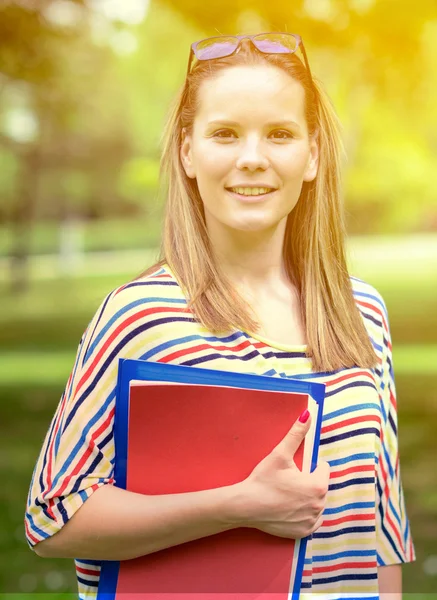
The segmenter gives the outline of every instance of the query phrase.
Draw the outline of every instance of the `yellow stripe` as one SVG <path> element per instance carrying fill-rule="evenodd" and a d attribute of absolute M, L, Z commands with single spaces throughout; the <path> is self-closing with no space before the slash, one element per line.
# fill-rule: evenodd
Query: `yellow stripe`
<path fill-rule="evenodd" d="M 371 487 L 361 488 L 358 492 L 358 490 L 345 491 L 345 488 L 336 490 L 330 490 L 328 493 L 329 502 L 329 506 L 332 506 L 337 501 L 341 502 L 341 505 L 350 503 L 351 502 L 374 502 L 374 488 L 373 483 Z"/>
<path fill-rule="evenodd" d="M 347 547 L 348 548 L 358 546 L 360 546 L 359 550 L 368 549 L 374 549 L 373 544 L 373 537 L 369 536 L 368 538 L 363 537 L 351 538 L 345 538 L 341 540 L 341 548 Z M 311 547 L 314 552 L 322 552 L 327 551 L 332 552 L 338 550 L 338 544 L 337 540 L 333 540 L 324 543 L 312 541 Z"/>

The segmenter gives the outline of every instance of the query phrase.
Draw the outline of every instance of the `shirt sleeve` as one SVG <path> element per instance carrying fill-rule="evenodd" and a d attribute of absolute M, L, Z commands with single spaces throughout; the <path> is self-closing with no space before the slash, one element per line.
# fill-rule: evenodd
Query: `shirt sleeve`
<path fill-rule="evenodd" d="M 116 290 L 106 296 L 85 331 L 79 343 L 72 370 L 44 440 L 42 448 L 34 470 L 28 495 L 25 517 L 25 531 L 28 544 L 32 548 L 39 542 L 57 533 L 82 505 L 89 496 L 101 486 L 114 483 L 113 473 L 114 459 L 113 423 L 118 362 L 116 321 L 112 300 Z"/>
<path fill-rule="evenodd" d="M 381 377 L 379 390 L 381 410 L 381 434 L 376 476 L 377 499 L 376 506 L 376 540 L 377 562 L 378 566 L 383 566 L 414 561 L 416 557 L 410 527 L 409 520 L 407 516 L 401 476 L 398 437 L 397 400 L 393 366 L 391 336 L 386 305 L 382 299 L 382 327 L 383 331 Z"/>

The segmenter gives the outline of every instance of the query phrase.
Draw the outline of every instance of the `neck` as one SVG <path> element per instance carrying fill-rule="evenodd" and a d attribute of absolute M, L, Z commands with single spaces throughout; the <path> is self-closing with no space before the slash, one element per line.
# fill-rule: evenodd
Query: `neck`
<path fill-rule="evenodd" d="M 264 288 L 270 284 L 275 285 L 288 279 L 285 270 L 283 258 L 283 244 L 286 222 L 285 218 L 276 228 L 268 231 L 256 232 L 238 231 L 229 228 L 225 230 L 221 226 L 219 231 L 212 226 L 208 226 L 209 235 L 217 261 L 225 274 L 236 286 L 254 290 Z"/>

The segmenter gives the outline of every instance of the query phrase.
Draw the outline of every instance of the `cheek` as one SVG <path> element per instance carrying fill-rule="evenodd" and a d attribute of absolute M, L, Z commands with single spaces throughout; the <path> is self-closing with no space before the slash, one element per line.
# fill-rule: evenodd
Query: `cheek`
<path fill-rule="evenodd" d="M 197 178 L 200 181 L 204 180 L 207 185 L 209 179 L 212 183 L 223 179 L 229 171 L 229 165 L 230 161 L 224 156 L 219 157 L 215 154 L 210 152 L 204 152 L 203 154 L 199 154 L 196 163 Z"/>
<path fill-rule="evenodd" d="M 274 152 L 272 156 L 272 162 L 276 167 L 284 181 L 301 177 L 306 168 L 309 155 L 308 149 L 297 144 L 289 146 L 286 150 Z"/>

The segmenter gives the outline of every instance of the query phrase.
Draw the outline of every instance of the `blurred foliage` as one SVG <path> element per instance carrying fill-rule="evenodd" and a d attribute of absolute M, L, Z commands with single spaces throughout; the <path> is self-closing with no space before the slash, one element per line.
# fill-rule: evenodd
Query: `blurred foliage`
<path fill-rule="evenodd" d="M 58 221 L 77 215 L 91 219 L 146 214 L 161 207 L 158 186 L 158 166 L 162 125 L 175 91 L 183 80 L 191 41 L 214 34 L 278 30 L 297 31 L 303 36 L 314 73 L 323 81 L 342 119 L 348 156 L 344 180 L 349 232 L 407 232 L 437 229 L 436 188 L 433 175 L 437 125 L 436 81 L 437 65 L 437 5 L 434 0 L 421 0 L 420 8 L 389 0 L 302 0 L 291 3 L 255 1 L 206 5 L 198 0 L 154 0 L 150 5 L 144 0 L 117 3 L 100 0 L 4 0 L 0 5 L 0 161 L 4 167 L 0 174 L 0 222 L 12 223 L 14 236 L 26 236 L 35 220 L 46 217 Z"/>

